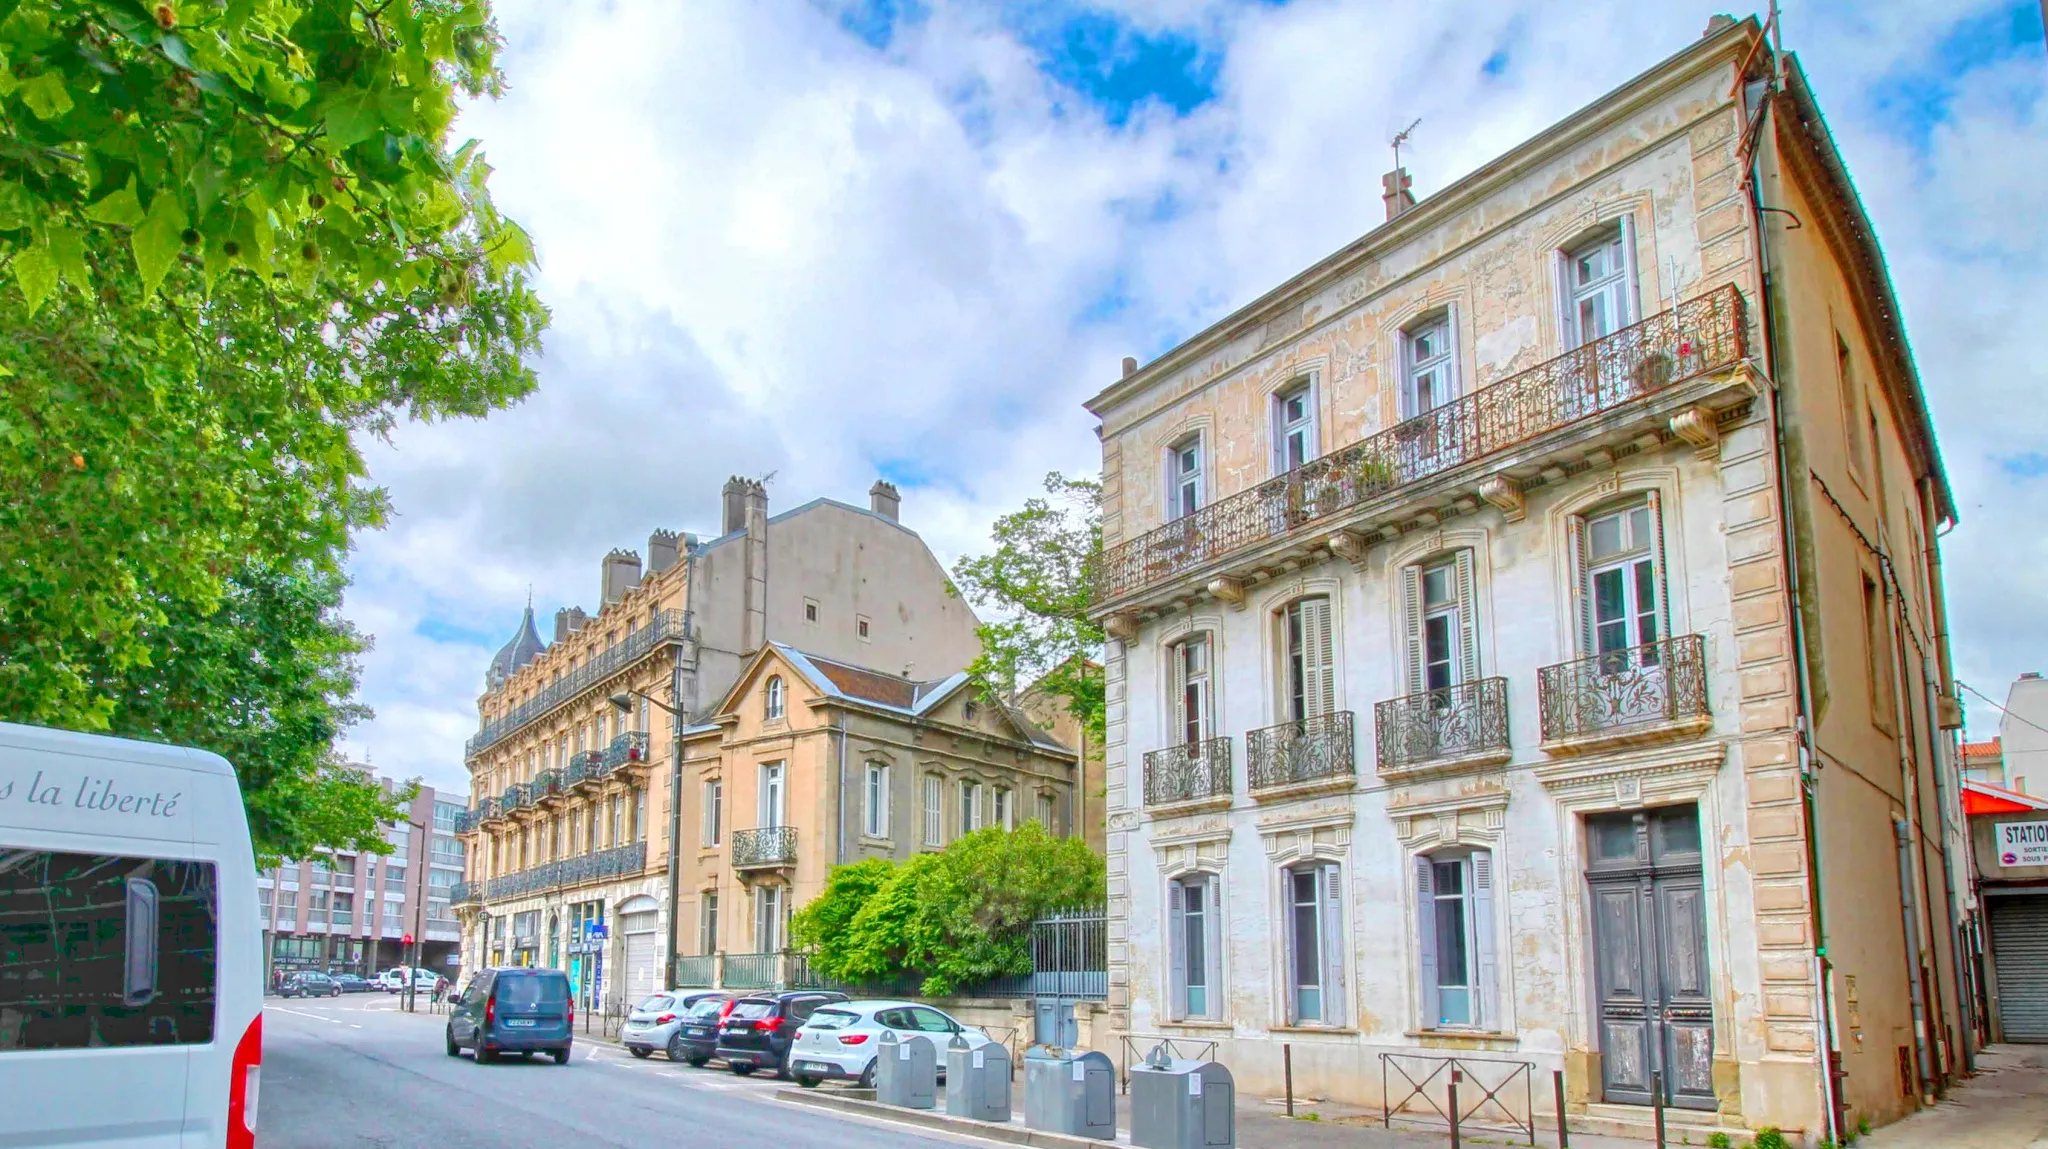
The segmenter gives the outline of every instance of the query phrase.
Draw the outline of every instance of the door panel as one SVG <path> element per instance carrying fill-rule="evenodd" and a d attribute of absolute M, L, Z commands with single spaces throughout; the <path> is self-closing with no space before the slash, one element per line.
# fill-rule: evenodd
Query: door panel
<path fill-rule="evenodd" d="M 1703 888 L 1698 878 L 1659 876 L 1653 880 L 1660 957 L 1666 1077 L 1669 1103 L 1681 1106 L 1708 1109 L 1716 1108 L 1712 1078 L 1713 1024 L 1707 977 Z"/>
<path fill-rule="evenodd" d="M 1653 1011 L 1646 990 L 1638 883 L 1631 881 L 1596 883 L 1592 888 L 1596 964 L 1604 1094 L 1609 1102 L 1649 1104 Z"/>

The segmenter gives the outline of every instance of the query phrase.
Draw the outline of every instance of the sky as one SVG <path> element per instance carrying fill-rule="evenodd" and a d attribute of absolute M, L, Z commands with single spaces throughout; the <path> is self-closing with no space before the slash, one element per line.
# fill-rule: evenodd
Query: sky
<path fill-rule="evenodd" d="M 1424 198 L 1697 38 L 1718 6 L 1620 1 L 1330 0 L 702 0 L 496 0 L 509 92 L 466 109 L 454 131 L 483 142 L 497 203 L 535 236 L 541 295 L 554 311 L 532 399 L 484 420 L 405 426 L 366 450 L 396 509 L 389 527 L 358 540 L 346 613 L 376 641 L 363 663 L 363 700 L 376 710 L 346 747 L 382 773 L 466 794 L 461 756 L 489 657 L 511 634 L 530 593 L 545 632 L 560 605 L 597 606 L 600 559 L 614 546 L 641 550 L 656 527 L 716 534 L 720 487 L 730 474 L 769 475 L 771 512 L 825 495 L 861 505 L 877 475 L 902 488 L 902 517 L 946 562 L 986 549 L 989 523 L 1036 491 L 1046 471 L 1097 472 L 1100 450 L 1082 401 L 1116 377 L 1122 356 L 1154 357 L 1373 227 L 1392 134 L 1421 119 L 1401 154 Z M 2048 569 L 2048 416 L 2041 360 L 2026 350 L 2048 293 L 2048 77 L 2038 0 L 1792 0 L 1783 12 L 1784 45 L 1800 54 L 1888 254 L 1963 522 L 1943 540 L 1957 675 L 1998 701 L 2019 671 L 2048 668 L 2048 579 L 2013 576 Z M 1966 696 L 1974 734 L 1996 730 L 1993 707 Z"/>

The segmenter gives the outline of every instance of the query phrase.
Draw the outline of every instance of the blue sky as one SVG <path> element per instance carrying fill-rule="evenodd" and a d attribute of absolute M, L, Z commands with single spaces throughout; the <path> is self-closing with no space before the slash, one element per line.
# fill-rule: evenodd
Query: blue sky
<path fill-rule="evenodd" d="M 1718 7 L 1584 0 L 1571 3 L 1145 0 L 1035 4 L 972 0 L 615 0 L 602 6 L 498 0 L 510 94 L 467 112 L 457 131 L 483 139 L 499 203 L 535 235 L 554 321 L 534 400 L 483 422 L 404 427 L 369 454 L 397 509 L 390 527 L 359 546 L 348 612 L 379 644 L 365 662 L 365 698 L 379 713 L 351 742 L 387 772 L 455 786 L 484 666 L 532 593 L 545 624 L 559 605 L 593 605 L 601 556 L 660 527 L 716 533 L 718 489 L 727 475 L 773 473 L 772 509 L 827 495 L 861 504 L 877 475 L 904 489 L 903 517 L 948 561 L 984 545 L 990 519 L 1034 493 L 1044 472 L 1099 467 L 1093 423 L 1078 404 L 1115 376 L 1122 355 L 1152 357 L 1373 226 L 1392 133 L 1421 117 L 1404 156 L 1424 197 L 1691 41 Z M 1965 520 L 1946 545 L 1959 672 L 1996 698 L 2016 673 L 2047 661 L 2048 592 L 1998 585 L 1997 571 L 2048 560 L 2034 515 L 2048 493 L 2048 418 L 2031 334 L 2048 291 L 2041 20 L 2034 0 L 1789 3 L 1785 44 L 1800 53 L 1887 249 Z"/>

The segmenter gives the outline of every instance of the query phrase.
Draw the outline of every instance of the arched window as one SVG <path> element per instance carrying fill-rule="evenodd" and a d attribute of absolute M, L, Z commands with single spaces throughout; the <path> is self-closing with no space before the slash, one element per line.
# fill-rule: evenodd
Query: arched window
<path fill-rule="evenodd" d="M 785 710 L 785 689 L 783 679 L 779 676 L 771 676 L 767 681 L 765 689 L 764 717 L 771 720 L 784 718 Z"/>
<path fill-rule="evenodd" d="M 1220 912 L 1219 901 L 1221 884 L 1214 874 L 1196 873 L 1174 879 L 1168 883 L 1169 946 L 1171 966 L 1170 1016 L 1175 1020 L 1220 1017 L 1222 989 Z"/>

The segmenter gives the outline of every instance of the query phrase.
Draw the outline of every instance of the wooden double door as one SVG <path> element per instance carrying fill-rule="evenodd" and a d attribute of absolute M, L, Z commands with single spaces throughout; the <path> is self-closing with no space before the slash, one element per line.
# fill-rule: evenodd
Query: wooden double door
<path fill-rule="evenodd" d="M 1702 854 L 1697 806 L 1687 805 L 1595 816 L 1587 820 L 1589 887 L 1596 974 L 1597 1024 L 1605 1101 L 1628 1104 L 1650 1104 L 1660 1085 L 1665 1105 L 1710 1110 L 1717 1106 L 1713 1083 L 1714 1018 L 1710 989 Z"/>

